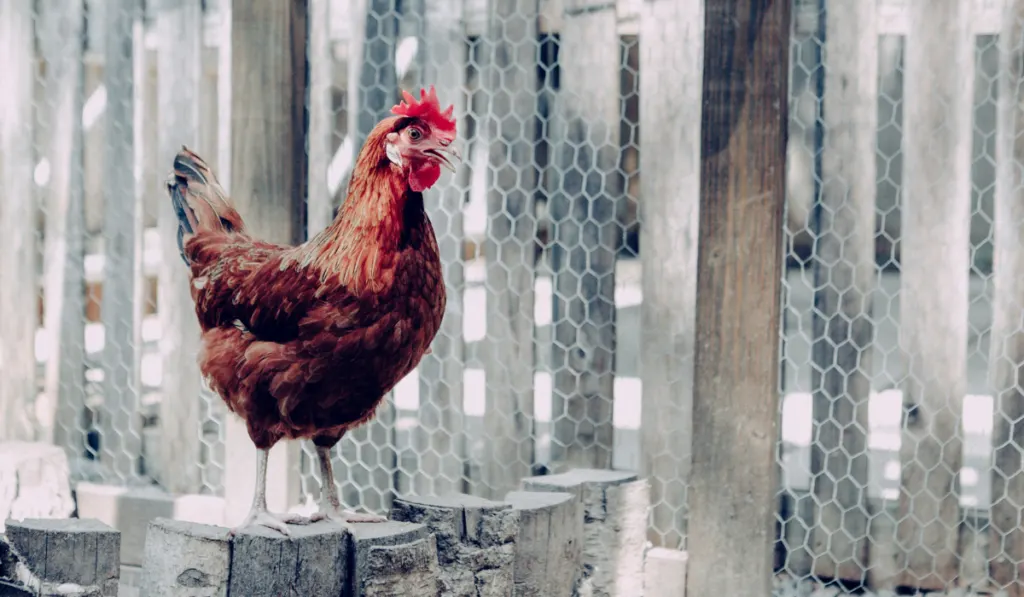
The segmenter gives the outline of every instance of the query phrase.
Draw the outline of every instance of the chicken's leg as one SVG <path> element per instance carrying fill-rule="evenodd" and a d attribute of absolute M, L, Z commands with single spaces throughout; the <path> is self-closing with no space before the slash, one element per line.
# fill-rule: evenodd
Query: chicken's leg
<path fill-rule="evenodd" d="M 318 511 L 311 516 L 312 522 L 325 519 L 340 523 L 346 527 L 348 523 L 363 522 L 373 523 L 387 521 L 385 517 L 369 513 L 361 513 L 342 508 L 335 483 L 331 461 L 331 446 L 317 446 L 317 451 L 320 467 L 322 482 L 321 494 Z"/>
<path fill-rule="evenodd" d="M 268 450 L 258 449 L 257 454 L 257 471 L 253 502 L 250 511 L 243 522 L 229 531 L 229 535 L 234 536 L 241 529 L 251 525 L 261 525 L 278 531 L 287 536 L 291 536 L 287 524 L 308 524 L 310 519 L 299 515 L 287 514 L 275 514 L 268 511 L 266 499 L 266 478 L 267 474 Z"/>

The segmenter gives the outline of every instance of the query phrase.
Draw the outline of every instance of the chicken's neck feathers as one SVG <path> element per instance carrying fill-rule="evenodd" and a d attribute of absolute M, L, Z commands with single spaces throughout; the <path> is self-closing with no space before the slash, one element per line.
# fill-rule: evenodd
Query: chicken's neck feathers
<path fill-rule="evenodd" d="M 385 271 L 395 266 L 393 257 L 407 233 L 406 229 L 425 218 L 422 195 L 411 190 L 403 173 L 387 159 L 382 138 L 369 140 L 358 160 L 351 179 L 348 195 L 333 222 L 323 231 L 300 248 L 304 254 L 299 263 L 319 270 L 322 282 L 329 282 L 331 278 L 350 288 L 360 287 L 379 293 L 390 278 Z"/>

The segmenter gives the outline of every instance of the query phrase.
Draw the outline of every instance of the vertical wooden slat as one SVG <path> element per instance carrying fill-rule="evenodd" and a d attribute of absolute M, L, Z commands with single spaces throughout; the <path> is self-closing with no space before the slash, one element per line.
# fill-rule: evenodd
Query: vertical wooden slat
<path fill-rule="evenodd" d="M 140 5 L 137 0 L 121 0 L 109 3 L 105 11 L 106 25 L 104 80 L 107 97 L 105 120 L 103 167 L 105 266 L 104 271 L 101 315 L 105 334 L 103 362 L 105 411 L 103 415 L 102 458 L 120 479 L 137 476 L 141 445 L 141 423 L 139 411 L 139 360 L 141 309 L 142 212 L 136 182 L 135 137 L 135 37 Z"/>
<path fill-rule="evenodd" d="M 330 0 L 308 0 L 309 20 L 309 123 L 307 140 L 308 188 L 306 238 L 311 238 L 329 225 L 334 216 L 334 204 L 333 197 L 328 188 L 327 170 L 332 156 L 333 124 L 333 114 L 331 110 L 331 81 L 334 65 L 329 36 Z"/>
<path fill-rule="evenodd" d="M 620 84 L 621 54 L 614 3 L 597 0 L 566 0 L 559 47 L 560 85 L 552 127 L 554 131 L 554 191 L 548 202 L 555 243 L 552 252 L 554 283 L 552 366 L 553 373 L 552 432 L 551 454 L 554 467 L 611 467 L 613 434 L 612 422 L 615 340 L 615 262 L 621 234 L 614 212 L 623 184 L 619 163 Z"/>
<path fill-rule="evenodd" d="M 200 485 L 200 397 L 201 381 L 196 358 L 199 345 L 199 328 L 190 293 L 187 268 L 181 260 L 176 240 L 177 220 L 167 200 L 157 205 L 161 253 L 157 307 L 160 316 L 162 367 L 162 398 L 160 412 L 160 482 L 165 489 L 177 493 L 197 492 Z M 158 57 L 158 162 L 165 177 L 177 152 L 183 144 L 198 149 L 199 137 L 199 92 L 201 72 L 201 38 L 202 28 L 200 0 L 163 0 L 157 7 Z"/>
<path fill-rule="evenodd" d="M 37 300 L 38 284 L 37 274 L 38 244 L 37 209 L 33 194 L 33 93 L 35 72 L 34 35 L 31 0 L 10 0 L 0 3 L 0 70 L 4 72 L 6 92 L 0 96 L 0 189 L 3 199 L 0 203 L 0 222 L 6 223 L 6 230 L 0 238 L 0 336 L 4 339 L 0 344 L 0 413 L 4 413 L 0 436 L 10 440 L 31 440 L 51 437 L 55 413 L 51 405 L 44 409 L 33 409 L 37 393 L 35 347 L 35 335 L 38 324 Z"/>
<path fill-rule="evenodd" d="M 866 505 L 868 480 L 868 402 L 871 386 L 871 345 L 873 338 L 871 300 L 877 274 L 874 259 L 878 58 L 877 7 L 872 3 L 831 2 L 826 12 L 824 115 L 824 144 L 822 152 L 822 185 L 816 232 L 814 338 L 812 371 L 814 435 L 812 447 L 811 470 L 817 515 L 811 547 L 816 575 L 860 582 L 868 567 L 869 516 Z"/>
<path fill-rule="evenodd" d="M 968 328 L 968 303 L 972 89 L 974 80 L 974 42 L 970 27 L 973 3 L 956 0 L 912 0 L 908 15 L 904 110 L 904 189 L 902 222 L 900 343 L 907 361 L 907 378 L 904 385 L 904 424 L 900 451 L 901 479 L 897 540 L 902 550 L 902 584 L 932 590 L 949 587 L 959 572 L 957 541 L 960 521 L 958 476 L 962 457 L 961 415 L 966 383 Z"/>
<path fill-rule="evenodd" d="M 425 355 L 419 365 L 420 380 L 418 422 L 413 441 L 419 465 L 413 473 L 412 491 L 419 495 L 441 495 L 462 490 L 464 446 L 463 393 L 464 358 L 463 317 L 464 269 L 462 259 L 463 222 L 462 208 L 468 182 L 468 168 L 461 166 L 458 172 L 439 184 L 426 198 L 427 212 L 435 231 L 442 264 L 442 274 L 446 285 L 447 305 L 442 326 L 431 347 L 431 354 Z M 466 148 L 467 102 L 465 86 L 468 49 L 461 27 L 462 2 L 458 0 L 424 2 L 422 37 L 424 48 L 422 83 L 434 85 L 441 102 L 454 104 L 460 148 Z"/>
<path fill-rule="evenodd" d="M 47 397 L 58 405 L 53 440 L 76 456 L 83 454 L 85 441 L 83 414 L 85 396 L 84 379 L 84 265 L 83 244 L 84 224 L 82 152 L 83 137 L 81 124 L 83 83 L 82 62 L 84 14 L 82 0 L 44 0 L 38 4 L 40 13 L 39 29 L 40 45 L 46 65 L 44 94 L 48 97 L 39 114 L 42 150 L 41 155 L 49 167 L 49 181 L 45 188 L 44 324 L 49 352 L 47 362 L 45 388 Z"/>
<path fill-rule="evenodd" d="M 687 546 L 689 554 L 686 595 L 770 595 L 772 591 L 772 551 L 777 485 L 776 453 L 778 405 L 778 363 L 783 216 L 785 181 L 790 14 L 791 2 L 784 0 L 717 0 L 706 4 L 704 54 L 697 290 L 693 452 Z"/>
<path fill-rule="evenodd" d="M 398 0 L 350 0 L 351 14 L 362 16 L 362 26 L 353 25 L 349 51 L 348 126 L 353 154 L 350 163 L 354 165 L 356 156 L 361 149 L 368 134 L 380 120 L 390 115 L 390 110 L 398 99 L 398 84 L 395 66 L 395 52 L 397 41 L 398 20 L 395 6 Z M 347 189 L 348 171 L 341 189 Z M 342 202 L 347 193 L 342 191 Z"/>
<path fill-rule="evenodd" d="M 396 0 L 352 0 L 350 6 L 356 22 L 350 42 L 348 105 L 348 129 L 353 149 L 352 164 L 371 130 L 382 119 L 389 115 L 398 98 L 398 87 L 395 69 L 395 48 L 397 41 L 397 15 L 395 11 Z M 397 463 L 395 444 L 395 409 L 392 394 L 381 404 L 372 422 L 346 434 L 338 444 L 338 452 L 347 472 L 338 475 L 343 503 L 352 506 L 362 505 L 372 511 L 380 512 L 389 510 L 393 495 Z M 342 185 L 342 202 L 347 193 L 349 171 Z"/>
<path fill-rule="evenodd" d="M 305 236 L 304 215 L 307 173 L 305 123 L 307 17 L 306 2 L 281 2 L 277 0 L 253 0 L 246 2 L 234 2 L 231 11 L 231 194 L 252 236 L 272 242 L 290 244 L 302 242 Z M 243 422 L 231 415 L 226 432 L 225 493 L 230 516 L 243 515 L 251 499 L 255 476 L 256 451 Z M 273 450 L 268 467 L 267 497 L 270 508 L 279 511 L 295 506 L 300 500 L 299 456 L 300 443 L 282 440 Z"/>
<path fill-rule="evenodd" d="M 997 171 L 994 219 L 994 275 L 993 318 L 989 361 L 991 386 L 995 397 L 993 431 L 994 467 L 992 473 L 992 502 L 990 518 L 989 572 L 996 587 L 1007 591 L 1008 597 L 1024 597 L 1024 577 L 1018 572 L 1024 561 L 1024 529 L 1021 525 L 1021 517 L 1024 512 L 1024 473 L 1021 452 L 1024 447 L 1024 329 L 1021 325 L 1021 315 L 1024 310 L 1024 86 L 1024 0 L 1006 0 L 1000 37 L 1000 67 L 997 110 L 996 145 Z"/>
<path fill-rule="evenodd" d="M 641 307 L 642 329 L 640 349 L 643 395 L 641 436 L 642 440 L 644 476 L 650 480 L 652 510 L 649 536 L 656 544 L 674 548 L 681 547 L 685 532 L 686 486 L 690 469 L 693 415 L 693 366 L 696 284 L 698 205 L 700 186 L 700 127 L 701 73 L 703 53 L 703 3 L 699 0 L 659 0 L 645 3 L 641 12 L 640 57 L 640 203 L 642 227 L 640 238 L 643 296 Z"/>
<path fill-rule="evenodd" d="M 486 333 L 485 364 L 486 398 L 479 496 L 499 498 L 518 486 L 519 480 L 529 474 L 534 455 L 532 436 L 534 413 L 534 266 L 536 220 L 534 210 L 538 178 L 535 163 L 538 46 L 536 26 L 537 2 L 528 0 L 490 0 L 484 43 L 484 85 L 487 109 L 484 125 L 489 146 L 487 173 L 487 235 L 484 251 L 486 258 Z"/>

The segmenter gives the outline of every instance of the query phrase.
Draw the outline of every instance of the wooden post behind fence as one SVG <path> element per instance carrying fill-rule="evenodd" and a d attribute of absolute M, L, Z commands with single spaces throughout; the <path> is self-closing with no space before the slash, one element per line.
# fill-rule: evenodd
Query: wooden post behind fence
<path fill-rule="evenodd" d="M 5 232 L 0 238 L 0 313 L 5 314 L 0 320 L 0 351 L 4 372 L 0 379 L 0 412 L 4 413 L 0 438 L 30 440 L 35 432 L 46 438 L 51 437 L 54 411 L 51 407 L 43 412 L 43 420 L 37 421 L 26 405 L 34 403 L 37 393 L 35 350 L 35 336 L 38 325 L 37 273 L 38 247 L 32 155 L 33 139 L 33 91 L 35 86 L 32 0 L 10 0 L 0 3 L 0 44 L 5 57 L 5 94 L 0 103 L 0 191 L 4 200 L 0 203 L 0 221 L 7 223 Z"/>
<path fill-rule="evenodd" d="M 643 269 L 642 333 L 640 346 L 643 398 L 641 434 L 644 473 L 651 481 L 652 518 L 649 536 L 656 545 L 681 547 L 685 533 L 687 484 L 691 465 L 693 400 L 693 367 L 696 283 L 698 205 L 700 186 L 700 117 L 703 28 L 703 1 L 661 2 L 643 3 L 640 40 L 640 159 L 643 232 L 640 237 L 640 258 Z"/>
<path fill-rule="evenodd" d="M 864 504 L 868 482 L 868 401 L 871 387 L 873 331 L 871 301 L 876 278 L 874 254 L 878 69 L 877 6 L 873 3 L 836 3 L 829 4 L 826 18 L 824 107 L 824 146 L 822 150 L 822 193 L 818 209 L 816 235 L 814 337 L 812 374 L 814 434 L 811 461 L 812 489 L 817 507 L 816 524 L 808 545 L 814 562 L 814 573 L 824 577 L 860 581 L 868 567 L 869 516 Z"/>
<path fill-rule="evenodd" d="M 300 243 L 305 237 L 304 201 L 307 177 L 304 114 L 306 87 L 307 18 L 305 2 L 282 2 L 275 0 L 252 0 L 233 3 L 231 13 L 231 180 L 230 191 L 251 235 L 267 241 L 281 243 Z M 244 424 L 237 417 L 228 416 L 226 429 L 225 494 L 230 524 L 239 522 L 251 500 L 254 483 L 256 451 Z M 280 512 L 300 502 L 299 460 L 300 443 L 282 440 L 272 450 L 268 471 L 268 505 Z"/>
<path fill-rule="evenodd" d="M 687 595 L 767 595 L 771 593 L 773 528 L 777 485 L 778 364 L 780 280 L 786 151 L 790 2 L 783 0 L 720 0 L 706 3 L 702 130 L 702 159 L 699 225 L 693 452 L 690 493 Z"/>
<path fill-rule="evenodd" d="M 160 421 L 159 479 L 164 488 L 174 493 L 192 493 L 199 491 L 200 421 L 201 380 L 196 360 L 200 333 L 189 288 L 189 272 L 180 257 L 176 239 L 178 221 L 166 198 L 166 188 L 161 188 L 164 198 L 157 206 L 161 262 L 159 268 L 158 313 L 160 318 L 162 363 Z M 156 15 L 158 36 L 157 62 L 158 114 L 157 172 L 166 178 L 176 154 L 184 144 L 198 150 L 199 136 L 199 95 L 200 91 L 202 15 L 200 0 L 168 0 L 160 4 Z"/>
<path fill-rule="evenodd" d="M 537 68 L 537 2 L 526 0 L 495 0 L 489 9 L 485 36 L 481 95 L 488 112 L 481 115 L 483 136 L 488 148 L 486 269 L 486 329 L 485 350 L 486 406 L 483 437 L 476 437 L 471 452 L 470 486 L 475 494 L 496 498 L 514 488 L 517 481 L 527 475 L 534 456 L 533 432 L 535 352 L 534 331 L 536 219 L 534 215 L 535 196 L 540 180 L 536 166 L 536 133 L 534 127 L 538 93 Z"/>
<path fill-rule="evenodd" d="M 997 588 L 1007 589 L 1008 597 L 1021 597 L 1024 593 L 1024 579 L 1019 576 L 1020 565 L 1024 562 L 1024 530 L 1020 526 L 1021 500 L 1024 495 L 1021 449 L 1024 444 L 1024 392 L 1021 365 L 1024 360 L 1024 330 L 1021 326 L 1021 313 L 1024 296 L 1024 180 L 1021 170 L 1024 159 L 1024 69 L 1021 62 L 1024 52 L 1021 40 L 1024 33 L 1024 0 L 1006 1 L 1000 37 L 1000 65 L 996 143 L 997 173 L 994 219 L 994 274 L 993 319 L 989 363 L 994 398 L 992 496 L 989 548 L 991 578 Z"/>
<path fill-rule="evenodd" d="M 560 83 L 551 124 L 553 160 L 549 175 L 553 183 L 548 205 L 553 229 L 552 261 L 554 298 L 552 320 L 552 427 L 551 460 L 557 471 L 570 467 L 608 468 L 612 467 L 614 354 L 616 349 L 615 268 L 621 233 L 614 213 L 622 190 L 619 135 L 622 110 L 620 104 L 621 55 L 615 4 L 597 0 L 567 0 L 562 22 L 559 53 Z"/>
<path fill-rule="evenodd" d="M 970 182 L 975 39 L 970 27 L 973 3 L 954 0 L 910 2 L 905 57 L 904 140 L 904 207 L 901 259 L 901 315 L 900 346 L 907 356 L 907 375 L 903 390 L 904 420 L 900 451 L 901 471 L 897 540 L 900 550 L 901 578 L 889 581 L 933 591 L 949 588 L 959 574 L 958 536 L 961 521 L 958 477 L 962 460 L 961 420 L 967 368 L 971 190 Z"/>

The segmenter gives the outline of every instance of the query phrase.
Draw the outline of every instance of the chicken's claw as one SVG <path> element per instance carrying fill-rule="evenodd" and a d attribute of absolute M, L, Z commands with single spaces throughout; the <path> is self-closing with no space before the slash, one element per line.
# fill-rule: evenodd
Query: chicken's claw
<path fill-rule="evenodd" d="M 347 510 L 320 510 L 314 513 L 309 519 L 313 522 L 328 520 L 346 526 L 350 523 L 378 523 L 387 521 L 386 517 L 379 515 L 370 513 L 358 512 Z"/>
<path fill-rule="evenodd" d="M 240 524 L 229 530 L 229 536 L 234 537 L 240 530 L 253 525 L 266 527 L 279 532 L 286 537 L 292 536 L 287 525 L 292 524 L 301 525 L 310 523 L 312 519 L 295 514 L 273 514 L 266 510 L 252 510 Z"/>

